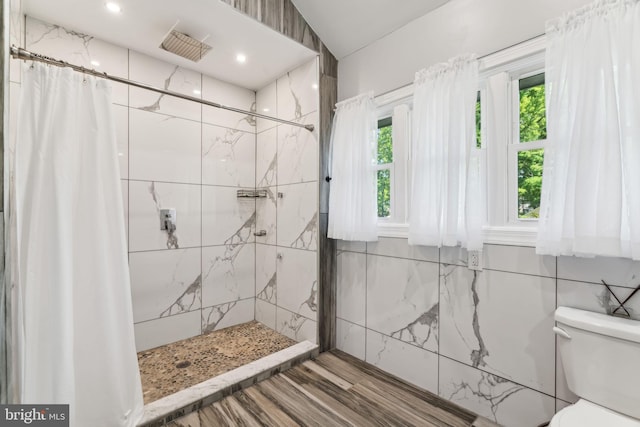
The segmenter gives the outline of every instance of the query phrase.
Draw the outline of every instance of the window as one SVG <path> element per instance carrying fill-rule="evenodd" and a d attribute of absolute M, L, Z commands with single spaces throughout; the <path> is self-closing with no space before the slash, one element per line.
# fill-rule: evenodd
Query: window
<path fill-rule="evenodd" d="M 534 245 L 536 240 L 537 217 L 539 213 L 546 132 L 545 87 L 544 63 L 546 42 L 543 36 L 483 58 L 480 72 L 481 106 L 480 110 L 482 147 L 486 154 L 485 173 L 487 197 L 487 223 L 484 229 L 486 243 Z"/>
<path fill-rule="evenodd" d="M 514 135 L 510 147 L 511 155 L 509 160 L 511 169 L 516 172 L 511 174 L 510 197 L 510 215 L 514 221 L 529 221 L 538 217 L 539 212 L 544 154 L 544 147 L 546 140 L 546 119 L 544 73 L 538 72 L 532 75 L 525 75 L 513 81 L 515 108 L 513 108 L 514 116 Z"/>
<path fill-rule="evenodd" d="M 377 163 L 375 167 L 375 172 L 377 176 L 377 211 L 380 228 L 379 235 L 394 236 L 399 224 L 406 226 L 407 196 L 408 150 L 410 135 L 410 118 L 411 112 L 406 97 L 395 98 L 390 101 L 383 96 L 376 99 L 378 111 Z"/>
<path fill-rule="evenodd" d="M 545 38 L 539 37 L 481 59 L 480 78 L 475 108 L 476 120 L 476 146 L 480 151 L 482 177 L 481 187 L 486 197 L 486 214 L 485 239 L 486 243 L 529 245 L 535 244 L 535 228 L 539 210 L 543 160 L 546 143 L 546 123 L 544 75 Z M 376 97 L 379 123 L 377 164 L 379 236 L 407 237 L 410 185 L 410 124 L 413 89 L 410 85 Z"/>
<path fill-rule="evenodd" d="M 377 214 L 379 218 L 389 218 L 391 215 L 391 185 L 393 166 L 393 135 L 392 118 L 388 117 L 378 121 L 377 158 L 377 164 L 376 168 L 377 178 Z"/>

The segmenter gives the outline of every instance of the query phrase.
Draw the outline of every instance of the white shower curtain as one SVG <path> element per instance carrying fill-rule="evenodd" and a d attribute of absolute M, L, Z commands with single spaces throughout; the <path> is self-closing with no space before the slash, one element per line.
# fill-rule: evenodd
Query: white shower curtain
<path fill-rule="evenodd" d="M 70 404 L 71 427 L 134 427 L 142 415 L 143 403 L 134 339 L 129 276 L 114 124 L 112 117 L 110 87 L 106 81 L 84 76 L 69 69 L 35 64 L 24 67 L 16 152 L 15 191 L 16 199 L 18 316 L 21 354 L 20 403 L 45 404 Z"/>

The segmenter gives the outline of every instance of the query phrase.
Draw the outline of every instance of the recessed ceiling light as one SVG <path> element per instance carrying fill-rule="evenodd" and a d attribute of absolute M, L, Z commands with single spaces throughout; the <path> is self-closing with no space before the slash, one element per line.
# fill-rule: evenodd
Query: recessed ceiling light
<path fill-rule="evenodd" d="M 239 54 L 237 54 L 236 59 L 239 63 L 245 63 L 247 59 L 246 55 L 245 55 L 241 53 Z"/>
<path fill-rule="evenodd" d="M 263 112 L 268 112 L 271 110 L 269 108 L 265 108 L 264 107 Z"/>
<path fill-rule="evenodd" d="M 113 13 L 120 13 L 122 10 L 120 5 L 114 2 L 107 2 L 105 5 L 108 10 Z"/>
<path fill-rule="evenodd" d="M 194 94 L 199 95 L 201 94 L 201 91 L 197 89 L 194 89 L 193 92 Z"/>
<path fill-rule="evenodd" d="M 94 60 L 92 60 L 91 63 L 91 65 L 96 67 L 100 66 L 100 63 L 98 61 Z"/>
<path fill-rule="evenodd" d="M 314 89 L 318 89 L 318 85 L 319 84 L 315 83 L 313 85 L 312 83 L 312 88 Z"/>

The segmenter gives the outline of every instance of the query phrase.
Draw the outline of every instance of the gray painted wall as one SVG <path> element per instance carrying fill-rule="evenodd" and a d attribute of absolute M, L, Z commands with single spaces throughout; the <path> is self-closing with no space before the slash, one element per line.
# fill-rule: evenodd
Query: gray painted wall
<path fill-rule="evenodd" d="M 591 0 L 482 0 L 452 0 L 436 10 L 416 19 L 405 26 L 340 60 L 338 98 L 342 100 L 372 90 L 378 95 L 413 82 L 415 71 L 464 53 L 473 53 L 482 56 L 505 48 L 545 33 L 545 21 L 591 2 Z"/>

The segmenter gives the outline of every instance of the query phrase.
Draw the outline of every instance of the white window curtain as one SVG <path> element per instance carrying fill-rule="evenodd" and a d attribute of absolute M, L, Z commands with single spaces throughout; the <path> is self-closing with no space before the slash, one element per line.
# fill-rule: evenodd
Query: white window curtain
<path fill-rule="evenodd" d="M 601 0 L 547 24 L 546 79 L 548 146 L 545 153 L 537 249 L 538 254 L 592 256 L 616 256 L 640 259 L 640 2 L 636 0 Z"/>
<path fill-rule="evenodd" d="M 336 104 L 336 112 L 333 125 L 331 142 L 332 158 L 332 176 L 329 203 L 329 215 L 328 238 L 355 241 L 377 241 L 377 185 L 374 167 L 376 161 L 377 133 L 377 120 L 372 91 Z"/>
<path fill-rule="evenodd" d="M 463 55 L 416 73 L 414 84 L 412 146 L 412 179 L 409 222 L 409 244 L 436 246 L 462 246 L 472 250 L 482 250 L 482 225 L 484 218 L 480 179 L 480 151 L 476 148 L 475 125 L 475 106 L 478 88 L 478 61 L 474 55 Z"/>
<path fill-rule="evenodd" d="M 36 64 L 24 66 L 15 157 L 15 218 L 17 254 L 12 254 L 13 285 L 18 293 L 14 330 L 18 331 L 19 403 L 69 404 L 71 427 L 134 427 L 143 414 L 143 400 L 134 339 L 132 305 L 114 120 L 112 116 L 111 89 L 107 81 L 85 76 L 68 69 Z"/>

